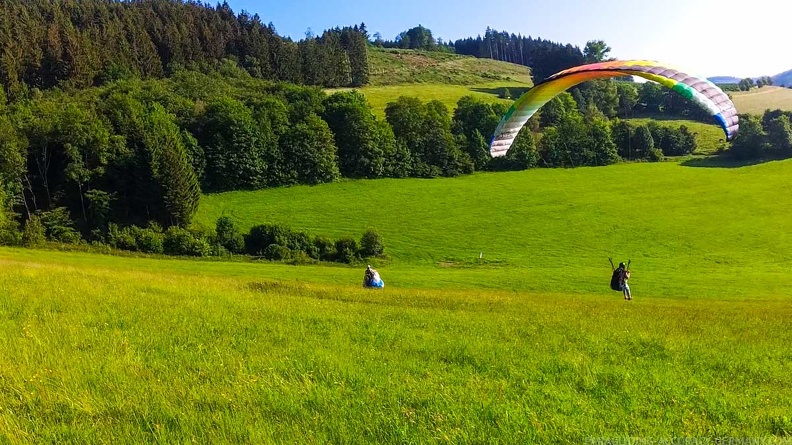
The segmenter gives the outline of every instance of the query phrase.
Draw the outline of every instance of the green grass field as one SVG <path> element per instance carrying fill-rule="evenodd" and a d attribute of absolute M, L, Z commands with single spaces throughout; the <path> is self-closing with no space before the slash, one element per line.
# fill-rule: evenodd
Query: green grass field
<path fill-rule="evenodd" d="M 779 109 L 786 110 L 792 110 L 792 89 L 779 87 L 769 86 L 755 89 L 748 92 L 736 92 L 730 93 L 735 106 L 740 113 L 756 114 L 761 115 L 767 110 Z"/>
<path fill-rule="evenodd" d="M 212 224 L 219 215 L 230 215 L 244 228 L 259 222 L 284 222 L 318 235 L 356 235 L 371 225 L 383 234 L 390 260 L 379 267 L 387 284 L 383 291 L 364 291 L 361 267 L 118 257 L 91 254 L 0 248 L 0 443 L 580 443 L 598 438 L 757 437 L 769 443 L 789 443 L 792 436 L 792 332 L 790 328 L 792 284 L 792 199 L 788 191 L 792 160 L 751 166 L 695 167 L 671 163 L 483 174 L 447 179 L 354 181 L 204 197 L 198 223 Z M 607 256 L 633 260 L 632 303 L 608 289 Z"/>
<path fill-rule="evenodd" d="M 380 292 L 364 291 L 354 284 L 334 285 L 294 281 L 295 269 L 311 275 L 323 268 L 262 264 L 241 266 L 243 276 L 224 277 L 229 264 L 172 260 L 126 259 L 91 255 L 0 249 L 2 298 L 0 333 L 0 437 L 7 443 L 579 443 L 599 437 L 762 437 L 769 443 L 787 443 L 792 427 L 788 409 L 792 396 L 790 307 L 788 299 L 663 299 L 641 296 L 629 304 L 606 292 L 586 294 L 406 289 L 396 284 Z"/>
<path fill-rule="evenodd" d="M 421 268 L 403 280 L 421 287 L 491 287 L 534 291 L 599 292 L 609 256 L 634 259 L 636 283 L 639 277 L 647 292 L 657 296 L 714 297 L 738 296 L 748 298 L 789 293 L 792 282 L 792 239 L 788 235 L 792 230 L 792 200 L 787 193 L 792 160 L 737 168 L 704 168 L 672 163 L 622 164 L 606 168 L 544 169 L 510 173 L 487 173 L 450 179 L 349 181 L 326 185 L 206 196 L 199 209 L 197 222 L 211 227 L 219 216 L 231 216 L 244 230 L 257 223 L 278 222 L 314 234 L 335 237 L 346 235 L 358 236 L 369 226 L 381 232 L 394 265 L 411 268 L 416 265 L 437 269 L 429 273 Z M 691 266 L 702 273 L 682 277 Z M 477 265 L 479 252 L 484 254 L 485 263 Z M 691 165 L 708 165 L 690 160 Z"/>

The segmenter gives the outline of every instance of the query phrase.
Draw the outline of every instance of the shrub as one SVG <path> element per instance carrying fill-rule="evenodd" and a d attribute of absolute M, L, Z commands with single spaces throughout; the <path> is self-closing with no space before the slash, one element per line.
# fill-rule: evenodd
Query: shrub
<path fill-rule="evenodd" d="M 654 146 L 661 149 L 665 156 L 683 156 L 691 154 L 697 147 L 695 137 L 686 126 L 682 125 L 677 129 L 660 125 L 654 122 L 651 122 L 647 125 L 651 132 L 654 142 Z"/>
<path fill-rule="evenodd" d="M 202 239 L 209 243 L 216 241 L 216 234 L 215 229 L 201 224 L 192 224 L 187 229 L 193 236 L 196 239 Z"/>
<path fill-rule="evenodd" d="M 305 252 L 299 251 L 292 251 L 288 262 L 295 265 L 310 264 L 314 263 L 315 261 L 314 257 L 311 256 Z"/>
<path fill-rule="evenodd" d="M 107 241 L 109 245 L 115 248 L 125 250 L 137 251 L 138 249 L 136 238 L 134 232 L 139 229 L 134 226 L 121 229 L 114 223 L 109 223 L 108 228 Z"/>
<path fill-rule="evenodd" d="M 244 238 L 245 246 L 245 250 L 251 255 L 259 256 L 263 255 L 264 251 L 269 244 L 272 244 L 269 234 L 267 225 L 258 225 L 252 227 L 249 232 Z"/>
<path fill-rule="evenodd" d="M 124 227 L 120 232 L 120 236 L 118 240 L 119 245 L 117 247 L 124 250 L 137 251 L 139 250 L 137 243 L 138 233 L 140 229 L 136 226 L 132 226 Z"/>
<path fill-rule="evenodd" d="M 293 231 L 287 226 L 276 224 L 265 224 L 254 226 L 246 237 L 244 242 L 246 251 L 253 255 L 263 255 L 264 251 L 272 244 L 287 247 L 289 250 L 306 252 L 311 249 L 311 239 L 306 233 Z"/>
<path fill-rule="evenodd" d="M 222 245 L 227 252 L 233 254 L 241 254 L 245 252 L 245 242 L 243 237 L 240 233 L 235 233 L 232 238 L 229 239 Z"/>
<path fill-rule="evenodd" d="M 224 247 L 221 245 L 217 243 L 212 243 L 210 247 L 210 255 L 213 256 L 220 257 L 224 256 L 229 255 L 229 251 Z"/>
<path fill-rule="evenodd" d="M 303 232 L 295 232 L 287 229 L 285 234 L 286 240 L 286 245 L 290 250 L 307 252 L 310 248 L 312 244 L 310 237 L 307 233 Z"/>
<path fill-rule="evenodd" d="M 284 246 L 288 246 L 288 238 L 291 231 L 288 227 L 274 224 L 265 224 L 252 227 L 245 239 L 245 248 L 248 253 L 252 255 L 262 255 L 269 245 L 274 244 Z"/>
<path fill-rule="evenodd" d="M 313 240 L 312 239 L 310 243 L 305 250 L 300 253 L 304 253 L 307 258 L 315 260 L 318 260 L 320 256 L 319 254 L 319 250 L 318 249 L 313 242 Z"/>
<path fill-rule="evenodd" d="M 5 245 L 18 245 L 21 241 L 21 234 L 19 230 L 19 226 L 16 220 L 16 216 L 11 207 L 5 190 L 0 186 L 0 244 Z M 2 104 L 3 97 L 3 93 L 0 93 L 0 104 Z"/>
<path fill-rule="evenodd" d="M 647 155 L 647 159 L 650 161 L 656 162 L 658 161 L 662 161 L 664 156 L 662 150 L 658 148 L 653 148 L 651 149 L 650 149 Z"/>
<path fill-rule="evenodd" d="M 147 224 L 147 228 L 152 230 L 157 233 L 162 234 L 163 230 L 161 226 L 155 221 L 151 221 Z"/>
<path fill-rule="evenodd" d="M 21 244 L 21 235 L 19 231 L 12 228 L 5 227 L 7 228 L 0 228 L 0 245 L 13 246 Z"/>
<path fill-rule="evenodd" d="M 334 242 L 330 239 L 326 237 L 318 236 L 314 238 L 313 243 L 314 249 L 311 251 L 315 253 L 314 258 L 326 261 L 332 261 L 336 255 L 336 251 Z"/>
<path fill-rule="evenodd" d="M 367 229 L 361 237 L 360 246 L 360 254 L 364 257 L 370 257 L 382 255 L 384 251 L 384 247 L 382 238 L 375 229 Z"/>
<path fill-rule="evenodd" d="M 204 239 L 194 239 L 193 243 L 191 244 L 191 248 L 188 254 L 192 256 L 201 256 L 199 257 L 208 256 L 211 254 L 211 248 L 208 242 Z"/>
<path fill-rule="evenodd" d="M 676 148 L 678 155 L 687 155 L 693 153 L 697 147 L 697 143 L 694 135 L 689 130 L 685 125 L 680 125 L 678 132 L 678 144 Z"/>
<path fill-rule="evenodd" d="M 231 218 L 227 217 L 222 217 L 217 220 L 215 232 L 216 232 L 217 242 L 226 250 L 231 253 L 243 253 L 245 249 L 245 245 L 244 240 L 241 234 L 239 234 Z"/>
<path fill-rule="evenodd" d="M 0 245 L 19 245 L 21 242 L 21 234 L 18 228 L 18 223 L 14 220 L 11 214 L 8 219 L 4 221 L 0 221 Z"/>
<path fill-rule="evenodd" d="M 164 252 L 163 235 L 150 228 L 145 229 L 138 229 L 136 233 L 136 242 L 139 250 L 146 253 L 161 254 Z"/>
<path fill-rule="evenodd" d="M 357 257 L 358 249 L 358 245 L 356 240 L 350 237 L 342 237 L 335 242 L 335 246 L 339 260 L 345 262 L 350 263 L 354 262 Z"/>
<path fill-rule="evenodd" d="M 82 240 L 80 234 L 74 227 L 68 211 L 64 206 L 53 210 L 40 213 L 40 223 L 44 226 L 47 237 L 52 240 L 57 242 L 77 244 Z"/>
<path fill-rule="evenodd" d="M 33 215 L 26 221 L 22 235 L 22 244 L 27 247 L 33 247 L 41 245 L 45 242 L 45 229 L 37 215 Z"/>
<path fill-rule="evenodd" d="M 291 250 L 287 247 L 276 244 L 271 244 L 264 250 L 264 254 L 263 256 L 269 260 L 285 260 L 291 258 Z"/>
<path fill-rule="evenodd" d="M 88 240 L 90 244 L 97 244 L 95 243 L 105 244 L 106 237 L 102 230 L 98 228 L 93 228 L 89 234 Z"/>
<path fill-rule="evenodd" d="M 163 243 L 164 253 L 171 255 L 202 256 L 209 256 L 211 249 L 205 239 L 197 239 L 190 231 L 176 226 L 171 226 L 165 233 Z"/>
<path fill-rule="evenodd" d="M 95 240 L 90 243 L 92 253 L 93 252 L 103 254 L 108 254 L 112 253 L 111 246 L 107 245 L 100 241 Z"/>

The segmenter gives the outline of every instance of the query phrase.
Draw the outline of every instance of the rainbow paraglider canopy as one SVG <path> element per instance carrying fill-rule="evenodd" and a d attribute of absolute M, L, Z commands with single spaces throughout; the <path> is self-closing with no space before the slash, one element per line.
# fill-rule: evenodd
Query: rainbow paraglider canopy
<path fill-rule="evenodd" d="M 638 60 L 611 61 L 578 66 L 556 73 L 538 84 L 516 100 L 496 129 L 490 147 L 491 156 L 501 156 L 506 154 L 520 130 L 536 111 L 558 94 L 580 83 L 590 80 L 634 75 L 656 82 L 673 90 L 709 111 L 724 131 L 727 140 L 731 140 L 736 134 L 739 128 L 737 110 L 728 95 L 707 79 L 689 75 L 677 69 L 651 61 Z"/>

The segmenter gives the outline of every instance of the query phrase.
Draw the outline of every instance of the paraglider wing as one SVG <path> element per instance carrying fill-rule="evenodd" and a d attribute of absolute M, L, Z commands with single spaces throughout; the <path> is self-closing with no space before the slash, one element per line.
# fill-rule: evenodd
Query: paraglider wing
<path fill-rule="evenodd" d="M 738 132 L 738 115 L 733 103 L 721 89 L 708 80 L 689 75 L 676 69 L 660 65 L 654 61 L 632 60 L 628 61 L 611 61 L 579 66 L 556 73 L 535 86 L 516 100 L 498 125 L 490 146 L 490 154 L 495 157 L 506 154 L 520 130 L 536 111 L 558 94 L 580 83 L 590 80 L 635 75 L 665 86 L 698 104 L 710 112 L 725 132 L 727 140 L 731 140 Z"/>

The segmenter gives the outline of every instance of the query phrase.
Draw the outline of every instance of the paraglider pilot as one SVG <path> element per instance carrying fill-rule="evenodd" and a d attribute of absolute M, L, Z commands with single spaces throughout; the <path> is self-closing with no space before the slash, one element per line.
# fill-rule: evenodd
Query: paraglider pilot
<path fill-rule="evenodd" d="M 619 267 L 613 271 L 611 287 L 615 290 L 619 290 L 622 291 L 625 300 L 631 300 L 631 292 L 628 284 L 628 280 L 630 277 L 630 272 L 628 266 L 626 266 L 624 262 L 620 262 Z"/>
<path fill-rule="evenodd" d="M 368 288 L 384 288 L 384 283 L 380 276 L 378 272 L 369 265 L 368 264 L 366 270 L 364 274 L 364 278 L 363 287 Z"/>

